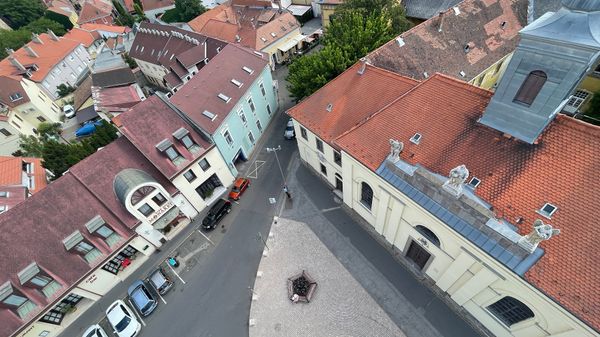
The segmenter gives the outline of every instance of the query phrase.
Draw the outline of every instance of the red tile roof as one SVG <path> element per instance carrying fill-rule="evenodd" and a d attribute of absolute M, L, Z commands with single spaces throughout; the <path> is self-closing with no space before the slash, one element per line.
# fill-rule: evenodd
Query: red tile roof
<path fill-rule="evenodd" d="M 120 130 L 140 152 L 144 153 L 149 160 L 167 177 L 172 177 L 180 172 L 196 159 L 201 156 L 213 146 L 203 139 L 201 135 L 195 132 L 181 117 L 156 95 L 153 95 L 145 101 L 137 105 L 129 111 L 120 115 L 118 121 L 121 125 Z M 162 153 L 155 146 L 165 139 L 171 140 L 175 148 L 186 160 L 184 163 L 177 167 Z M 173 133 L 183 127 L 189 131 L 189 135 L 202 149 L 195 153 L 188 151 L 178 139 L 174 138 Z M 152 133 L 147 131 L 152 129 Z"/>
<path fill-rule="evenodd" d="M 266 9 L 255 7 L 242 7 L 238 6 L 232 7 L 232 4 L 224 3 L 202 14 L 189 22 L 188 25 L 195 31 L 205 35 L 227 41 L 231 43 L 239 43 L 244 46 L 257 50 L 261 50 L 301 26 L 297 20 L 291 13 L 287 12 L 280 13 L 276 9 L 270 8 Z M 268 22 L 264 23 L 258 18 L 270 18 Z"/>
<path fill-rule="evenodd" d="M 524 220 L 518 225 L 520 234 L 530 233 L 534 220 L 539 218 L 562 230 L 561 235 L 540 243 L 546 254 L 526 274 L 526 280 L 595 328 L 600 329 L 600 310 L 594 310 L 600 301 L 600 287 L 596 286 L 600 269 L 597 239 L 600 235 L 600 227 L 588 225 L 596 222 L 596 211 L 600 209 L 600 201 L 597 197 L 600 186 L 600 157 L 596 155 L 600 142 L 600 128 L 560 115 L 547 129 L 536 146 L 504 138 L 501 133 L 477 123 L 489 101 L 492 93 L 446 76 L 436 74 L 390 105 L 375 114 L 365 122 L 333 141 L 346 152 L 372 170 L 376 170 L 389 152 L 389 139 L 398 139 L 404 143 L 401 159 L 412 164 L 418 164 L 434 172 L 445 175 L 454 167 L 465 163 L 472 177 L 482 179 L 475 191 L 480 197 L 492 204 L 496 215 L 514 223 L 520 216 Z M 536 213 L 548 201 L 559 208 L 550 221 Z M 418 146 L 408 140 L 417 132 L 423 136 Z"/>
<path fill-rule="evenodd" d="M 88 23 L 81 25 L 80 29 L 86 30 L 91 32 L 96 31 L 103 31 L 121 34 L 127 33 L 132 30 L 129 27 L 100 24 L 94 23 Z"/>
<path fill-rule="evenodd" d="M 174 94 L 170 101 L 183 111 L 203 129 L 212 134 L 221 124 L 248 89 L 262 73 L 268 63 L 265 56 L 261 57 L 245 48 L 232 44 L 228 44 L 206 65 L 189 81 Z M 217 115 L 213 120 L 203 115 L 205 110 Z M 229 97 L 229 101 L 225 102 L 217 96 L 221 93 Z M 241 88 L 231 82 L 233 78 L 244 84 Z M 250 74 L 243 70 L 244 66 L 254 71 Z"/>
<path fill-rule="evenodd" d="M 102 19 L 105 19 L 109 24 L 113 22 L 112 13 L 113 9 L 113 5 L 110 1 L 98 0 L 86 0 L 79 14 L 78 24 L 82 25 L 86 23 L 98 23 L 102 22 L 104 23 Z"/>
<path fill-rule="evenodd" d="M 23 186 L 24 182 L 24 175 L 34 178 L 33 187 L 28 190 L 32 194 L 36 193 L 47 186 L 47 182 L 45 169 L 42 166 L 42 162 L 40 158 L 22 157 L 0 156 L 0 190 L 2 190 L 2 186 Z M 33 173 L 28 173 L 23 170 L 23 165 L 26 163 L 32 164 Z"/>
<path fill-rule="evenodd" d="M 363 65 L 359 62 L 351 67 L 300 103 L 288 110 L 288 114 L 305 127 L 321 137 L 326 143 L 331 141 L 395 99 L 399 97 L 417 85 L 418 81 L 375 67 L 367 65 L 362 75 L 358 73 Z M 333 105 L 331 111 L 326 111 L 329 104 Z M 375 96 L 367 93 L 377 93 Z"/>
<path fill-rule="evenodd" d="M 176 192 L 175 187 L 157 170 L 153 164 L 128 141 L 125 137 L 121 137 L 82 161 L 70 168 L 69 172 L 74 176 L 95 196 L 123 222 L 132 229 L 140 221 L 130 214 L 117 198 L 114 191 L 113 186 L 114 179 L 117 174 L 123 170 L 130 168 L 142 170 L 151 176 L 171 194 Z"/>
<path fill-rule="evenodd" d="M 436 16 L 412 28 L 369 54 L 367 58 L 373 65 L 417 79 L 426 79 L 424 73 L 431 74 L 438 72 L 460 79 L 470 80 L 516 48 L 519 40 L 518 31 L 526 25 L 528 0 L 465 0 L 456 6 L 460 12 L 457 16 L 452 7 L 441 14 L 442 30 L 440 33 L 440 16 Z M 471 51 L 465 52 L 464 48 L 468 43 Z M 402 39 L 403 46 L 399 46 L 398 38 Z M 465 73 L 464 77 L 460 75 L 461 71 Z"/>
<path fill-rule="evenodd" d="M 34 50 L 38 57 L 34 57 L 29 55 L 23 47 L 16 51 L 11 55 L 23 65 L 35 64 L 40 68 L 36 71 L 32 71 L 32 81 L 41 82 L 48 74 L 52 68 L 60 62 L 76 48 L 81 43 L 79 42 L 59 37 L 58 41 L 53 40 L 48 34 L 44 33 L 38 36 L 42 43 L 32 41 L 26 44 Z M 17 75 L 18 71 L 16 67 L 12 65 L 8 57 L 0 61 L 0 75 L 8 76 L 20 80 L 21 76 Z"/>
<path fill-rule="evenodd" d="M 85 30 L 75 27 L 72 29 L 63 36 L 64 39 L 72 40 L 78 42 L 82 44 L 87 48 L 91 46 L 94 42 L 96 39 L 91 33 L 90 31 Z"/>
<path fill-rule="evenodd" d="M 37 306 L 30 317 L 40 313 L 68 289 L 94 268 L 88 264 L 79 255 L 67 252 L 62 241 L 76 230 L 80 231 L 83 236 L 97 247 L 106 259 L 113 251 L 98 236 L 90 235 L 84 225 L 98 214 L 118 233 L 125 239 L 132 237 L 133 232 L 127 228 L 106 208 L 95 198 L 70 174 L 66 174 L 43 190 L 0 215 L 0 257 L 0 285 L 9 281 L 13 288 L 30 298 Z M 36 264 L 64 287 L 53 297 L 48 299 L 38 290 L 20 285 L 18 273 L 34 261 Z M 22 320 L 10 310 L 2 309 L 0 313 L 0 336 L 11 336 L 16 331 L 24 327 L 28 320 Z M 64 214 L 68 209 L 68 217 Z"/>
<path fill-rule="evenodd" d="M 137 84 L 132 84 L 127 86 L 102 88 L 98 87 L 92 87 L 92 96 L 94 100 L 95 111 L 119 112 L 123 112 L 128 110 L 143 100 L 139 95 L 137 89 Z"/>
<path fill-rule="evenodd" d="M 143 9 L 145 11 L 153 10 L 162 8 L 172 6 L 175 4 L 175 0 L 141 0 Z"/>

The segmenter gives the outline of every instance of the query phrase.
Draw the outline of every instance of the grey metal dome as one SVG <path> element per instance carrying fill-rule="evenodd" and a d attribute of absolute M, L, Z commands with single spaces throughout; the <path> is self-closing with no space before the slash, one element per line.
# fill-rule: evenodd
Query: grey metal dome
<path fill-rule="evenodd" d="M 562 0 L 562 6 L 571 10 L 580 11 L 591 12 L 600 11 L 600 0 Z"/>
<path fill-rule="evenodd" d="M 123 205 L 126 205 L 126 196 L 135 188 L 142 184 L 152 182 L 156 183 L 155 179 L 145 172 L 137 169 L 124 169 L 116 175 L 113 185 L 114 191 L 117 197 Z"/>

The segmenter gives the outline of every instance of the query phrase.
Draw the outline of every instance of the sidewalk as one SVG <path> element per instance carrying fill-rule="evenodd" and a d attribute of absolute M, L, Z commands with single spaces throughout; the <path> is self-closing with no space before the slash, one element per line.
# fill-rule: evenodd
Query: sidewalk
<path fill-rule="evenodd" d="M 334 196 L 328 186 L 302 163 L 296 153 L 290 172 L 288 185 L 293 196 L 293 202 L 288 202 L 282 210 L 281 217 L 290 219 L 307 224 L 310 228 L 339 261 L 383 309 L 400 329 L 409 337 L 476 337 L 481 336 L 421 282 L 414 277 L 410 271 L 396 261 L 392 255 L 382 246 L 334 200 Z"/>

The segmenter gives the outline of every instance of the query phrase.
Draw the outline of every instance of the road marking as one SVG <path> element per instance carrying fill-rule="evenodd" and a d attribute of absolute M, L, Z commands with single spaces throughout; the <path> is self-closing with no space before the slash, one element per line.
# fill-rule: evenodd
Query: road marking
<path fill-rule="evenodd" d="M 145 328 L 146 324 L 139 314 L 138 314 L 136 309 L 135 311 L 135 306 L 134 306 L 129 298 L 127 298 L 127 302 L 130 304 L 131 308 L 133 308 L 132 310 L 138 319 L 139 319 Z"/>
<path fill-rule="evenodd" d="M 162 297 L 158 291 L 156 292 L 164 304 L 167 304 L 166 300 Z"/>
<path fill-rule="evenodd" d="M 208 241 L 214 246 L 215 246 L 214 242 L 207 236 L 200 230 L 202 229 L 197 229 L 198 232 Z"/>
<path fill-rule="evenodd" d="M 328 212 L 340 209 L 342 207 L 338 206 L 336 207 L 335 207 L 324 209 L 321 210 L 322 213 Z"/>
<path fill-rule="evenodd" d="M 180 276 L 167 261 L 168 268 L 169 267 L 172 271 L 180 280 L 183 284 L 187 284 L 186 283 Z"/>
<path fill-rule="evenodd" d="M 254 163 L 254 168 L 250 167 L 248 171 L 246 172 L 246 176 L 250 178 L 257 179 L 258 179 L 258 171 L 265 163 L 265 161 L 259 160 L 255 160 Z"/>

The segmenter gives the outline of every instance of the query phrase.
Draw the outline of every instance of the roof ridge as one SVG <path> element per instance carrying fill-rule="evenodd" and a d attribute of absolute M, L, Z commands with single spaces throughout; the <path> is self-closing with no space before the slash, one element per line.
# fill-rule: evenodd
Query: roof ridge
<path fill-rule="evenodd" d="M 557 114 L 555 120 L 562 125 L 570 128 L 590 135 L 596 137 L 600 138 L 600 125 L 596 125 L 565 115 L 561 114 Z"/>
<path fill-rule="evenodd" d="M 493 91 L 476 86 L 467 82 L 442 73 L 436 72 L 435 74 L 425 81 L 431 80 L 429 79 L 434 78 L 439 78 L 447 82 L 452 82 L 454 85 L 461 86 L 469 90 L 474 92 L 479 91 L 483 94 L 492 96 L 494 93 Z"/>
<path fill-rule="evenodd" d="M 391 78 L 394 78 L 408 82 L 413 82 L 416 84 L 420 83 L 421 81 L 415 79 L 386 69 L 378 67 L 374 65 L 367 62 L 367 66 L 373 69 L 374 70 L 382 73 L 382 75 L 387 76 Z M 361 62 L 360 60 L 357 62 Z"/>

